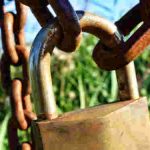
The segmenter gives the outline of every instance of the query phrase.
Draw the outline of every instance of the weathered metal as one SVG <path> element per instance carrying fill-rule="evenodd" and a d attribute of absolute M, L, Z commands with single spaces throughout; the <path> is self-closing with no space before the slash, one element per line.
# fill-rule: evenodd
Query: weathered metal
<path fill-rule="evenodd" d="M 13 119 L 11 118 L 8 123 L 8 128 L 7 132 L 8 134 L 8 138 L 10 150 L 16 150 L 19 144 L 18 135 L 17 134 L 18 128 L 17 128 L 15 123 Z"/>
<path fill-rule="evenodd" d="M 10 149 L 18 149 L 19 141 L 17 131 L 19 127 L 22 130 L 27 130 L 32 120 L 33 145 L 36 150 L 47 150 L 51 149 L 56 150 L 78 150 L 83 149 L 87 150 L 92 149 L 97 150 L 101 149 L 106 150 L 115 150 L 113 149 L 125 150 L 129 149 L 136 150 L 146 150 L 150 149 L 150 122 L 148 112 L 146 98 L 139 98 L 137 83 L 135 73 L 134 65 L 131 61 L 141 54 L 145 48 L 149 45 L 150 39 L 149 7 L 150 3 L 148 0 L 143 0 L 114 25 L 105 19 L 83 11 L 79 11 L 75 12 L 68 0 L 64 1 L 60 0 L 55 1 L 51 0 L 36 0 L 32 1 L 28 0 L 19 0 L 29 6 L 39 22 L 41 26 L 45 26 L 39 33 L 34 42 L 30 59 L 30 72 L 36 108 L 39 115 L 38 120 L 32 110 L 30 96 L 31 90 L 27 68 L 27 64 L 29 55 L 29 51 L 25 48 L 24 27 L 26 19 L 26 7 L 16 0 L 16 5 L 17 15 L 12 13 L 4 13 L 4 1 L 0 0 L 0 24 L 2 21 L 2 33 L 4 54 L 1 61 L 1 75 L 3 86 L 7 89 L 7 93 L 11 93 L 12 118 L 9 120 L 8 131 Z M 58 117 L 56 109 L 56 104 L 53 91 L 50 70 L 50 65 L 51 55 L 55 46 L 59 47 L 62 50 L 68 52 L 74 51 L 80 45 L 82 34 L 82 30 L 92 34 L 101 39 L 94 49 L 93 57 L 97 64 L 102 68 L 108 70 L 117 69 L 117 75 L 120 93 L 120 100 L 125 101 L 116 103 L 94 107 L 89 109 L 81 110 L 64 114 Z M 10 71 L 10 65 L 22 65 L 23 71 L 23 79 L 15 79 L 11 80 Z M 134 33 L 129 40 L 125 41 L 124 38 L 140 21 L 144 21 L 143 25 Z M 30 150 L 33 146 L 28 142 L 21 144 L 21 150 Z M 46 6 L 50 3 L 58 18 L 54 18 Z M 126 66 L 120 69 L 124 64 Z M 128 101 L 123 100 L 135 99 Z M 128 21 L 129 23 L 124 26 Z M 119 32 L 120 30 L 124 35 Z M 132 125 L 134 121 L 134 126 Z"/>
<path fill-rule="evenodd" d="M 137 24 L 140 20 L 144 22 L 139 29 L 137 29 L 133 35 L 126 41 L 125 42 L 124 35 L 122 35 L 122 39 L 120 42 L 119 46 L 111 48 L 106 45 L 107 44 L 98 43 L 94 50 L 93 55 L 93 57 L 98 66 L 103 69 L 108 70 L 114 70 L 120 68 L 124 66 L 130 62 L 134 60 L 149 46 L 150 42 L 150 23 L 148 20 L 149 15 L 147 14 L 150 12 L 149 9 L 148 4 L 143 2 L 142 4 L 144 5 L 143 7 L 138 5 L 130 12 L 127 14 L 132 16 L 125 16 L 124 19 L 122 19 L 115 24 L 119 26 L 118 30 L 122 30 L 124 34 L 129 33 L 129 29 L 136 25 L 134 24 L 137 22 Z M 127 29 L 127 31 L 125 31 L 123 27 L 124 26 L 122 26 L 125 21 L 127 22 L 129 19 L 133 19 L 133 23 L 131 20 L 128 27 L 128 23 L 126 27 Z M 145 12 L 145 16 L 143 19 L 140 14 L 140 13 L 140 9 L 141 7 L 144 16 L 144 12 Z M 145 7 L 146 9 L 147 10 L 143 10 L 142 8 Z M 133 12 L 133 17 L 131 13 L 131 12 Z M 148 19 L 146 19 L 146 15 L 147 17 Z M 148 1 L 147 1 L 148 3 L 150 2 Z"/>
<path fill-rule="evenodd" d="M 11 89 L 12 87 L 11 98 L 11 102 L 13 118 L 14 119 L 18 122 L 15 123 L 17 123 L 17 127 L 18 127 L 22 130 L 26 130 L 28 127 L 31 121 L 31 118 L 34 119 L 36 118 L 35 115 L 33 116 L 31 104 L 30 95 L 23 96 L 22 89 L 23 91 L 23 85 L 21 81 L 22 80 L 16 79 L 12 81 L 12 85 Z M 28 120 L 25 112 L 30 112 L 27 114 L 31 114 L 29 115 L 28 116 Z"/>
<path fill-rule="evenodd" d="M 97 44 L 95 48 L 93 53 L 93 57 L 98 66 L 103 69 L 108 70 L 114 70 L 120 68 L 124 66 L 130 62 L 134 60 L 149 46 L 150 42 L 150 27 L 149 23 L 145 23 L 126 41 L 121 41 L 119 46 L 115 48 L 115 47 L 112 49 L 107 47 L 107 46 L 100 43 Z"/>
<path fill-rule="evenodd" d="M 10 150 L 13 150 L 18 149 L 19 143 L 20 145 L 18 135 L 17 133 L 18 129 L 25 130 L 27 130 L 31 122 L 31 120 L 36 119 L 36 115 L 32 112 L 32 107 L 30 98 L 31 90 L 28 73 L 27 64 L 28 66 L 29 51 L 25 46 L 24 25 L 25 27 L 27 12 L 26 13 L 27 7 L 16 0 L 17 1 L 15 1 L 17 14 L 14 14 L 9 12 L 5 12 L 4 7 L 4 3 L 0 3 L 3 5 L 0 8 L 0 9 L 2 16 L 2 41 L 4 53 L 1 60 L 0 67 L 2 84 L 8 95 L 11 95 L 10 99 L 11 103 L 12 111 L 12 116 L 9 122 L 8 126 L 8 130 L 9 144 Z M 21 65 L 22 67 L 22 73 L 23 79 L 12 79 L 11 76 L 10 67 L 11 65 L 16 66 Z M 23 143 L 22 148 L 22 150 L 26 150 L 31 149 L 31 147 L 29 143 Z"/>
<path fill-rule="evenodd" d="M 60 24 L 63 30 L 63 38 L 61 42 L 61 43 L 57 46 L 64 51 L 68 51 L 71 52 L 75 50 L 78 48 L 81 42 L 82 35 L 81 28 L 79 24 L 78 16 L 77 15 L 73 8 L 68 0 L 62 1 L 64 0 L 58 0 L 56 1 L 52 0 L 48 0 L 50 4 L 54 10 L 58 18 Z"/>
<path fill-rule="evenodd" d="M 8 137 L 10 150 L 19 150 L 17 149 L 22 150 L 32 150 L 32 143 L 27 142 L 21 143 L 23 144 L 19 143 L 18 132 L 18 127 L 15 122 L 13 118 L 11 118 L 8 123 Z"/>
<path fill-rule="evenodd" d="M 51 13 L 47 7 L 48 3 L 48 1 L 46 0 L 31 0 L 33 1 L 29 0 L 18 0 L 21 2 L 26 5 L 30 7 L 31 10 L 40 24 L 41 26 L 45 26 L 53 17 L 52 13 Z"/>
<path fill-rule="evenodd" d="M 14 26 L 13 28 L 14 20 L 14 16 L 13 14 L 8 12 L 9 13 L 5 13 L 4 15 L 4 19 L 2 31 L 3 48 L 4 49 L 6 50 L 4 52 L 8 59 L 12 64 L 17 64 L 19 60 L 15 47 L 14 35 L 13 30 Z"/>
<path fill-rule="evenodd" d="M 115 23 L 119 30 L 123 35 L 127 35 L 133 30 L 135 26 L 142 21 L 142 18 L 140 12 L 140 4 L 138 4 L 135 6 L 130 10 L 125 15 L 118 20 L 120 21 L 115 22 Z"/>
<path fill-rule="evenodd" d="M 67 113 L 55 119 L 51 120 L 39 120 L 32 122 L 32 126 L 33 132 L 34 142 L 35 150 L 69 150 L 113 150 L 130 150 L 128 149 L 137 150 L 146 150 L 150 149 L 150 123 L 148 109 L 147 105 L 146 98 L 141 98 L 136 101 L 133 100 L 104 105 L 99 106 L 85 109 L 74 112 Z"/>
<path fill-rule="evenodd" d="M 11 64 L 16 65 L 20 64 L 19 63 L 19 59 L 18 55 L 16 51 L 16 44 L 25 45 L 24 30 L 25 22 L 27 14 L 26 13 L 26 6 L 23 5 L 17 2 L 16 1 L 16 5 L 17 11 L 19 15 L 16 15 L 12 13 L 8 12 L 3 15 L 2 33 L 3 49 L 5 49 L 4 52 L 5 56 L 7 57 Z"/>
<path fill-rule="evenodd" d="M 4 53 L 1 58 L 0 66 L 1 76 L 1 82 L 2 86 L 5 91 L 6 94 L 9 94 L 10 92 L 11 83 L 10 68 L 10 64 L 8 60 L 4 55 Z"/>
<path fill-rule="evenodd" d="M 39 32 L 32 46 L 29 62 L 30 79 L 33 92 L 32 94 L 37 114 L 39 114 L 38 119 L 32 122 L 32 129 L 34 148 L 36 150 L 47 150 L 51 149 L 56 150 L 92 150 L 90 149 L 99 150 L 99 149 L 106 150 L 115 150 L 113 149 L 125 150 L 129 149 L 136 150 L 146 150 L 150 148 L 150 123 L 147 103 L 145 98 L 139 98 L 137 85 L 133 63 L 117 71 L 119 79 L 120 88 L 122 91 L 121 96 L 121 100 L 125 100 L 127 101 L 98 106 L 64 114 L 58 117 L 56 109 L 56 104 L 54 96 L 50 68 L 50 62 L 54 47 L 60 42 L 62 35 L 62 30 L 56 18 Z M 80 20 L 80 25 L 83 31 L 91 33 L 100 38 L 102 42 L 106 44 L 110 47 L 117 46 L 120 41 L 117 34 L 117 27 L 104 19 L 93 15 L 89 13 L 77 12 Z M 125 87 L 122 89 L 121 84 Z M 131 98 L 135 98 L 134 100 L 130 100 Z M 133 83 L 135 85 L 129 85 Z M 132 125 L 134 121 L 134 126 Z"/>
<path fill-rule="evenodd" d="M 79 23 L 77 15 L 73 8 L 68 0 L 65 1 L 59 0 L 57 2 L 52 0 L 53 1 L 49 0 L 49 2 L 54 10 L 58 18 L 60 24 L 64 32 L 63 31 L 62 41 L 57 45 L 61 50 L 66 51 L 72 52 L 73 51 L 78 47 L 79 47 L 81 41 L 82 35 L 81 29 Z M 46 0 L 45 1 L 37 0 L 32 1 L 26 0 L 19 0 L 23 3 L 29 6 L 31 9 L 33 13 L 41 25 L 41 26 L 45 26 L 53 17 L 53 16 L 47 7 L 48 3 L 48 1 Z"/>
<path fill-rule="evenodd" d="M 134 62 L 130 62 L 130 63 L 122 68 L 121 68 L 117 70 L 116 71 L 117 78 L 118 84 L 119 100 L 122 101 L 132 99 L 136 100 L 137 99 L 140 97 L 139 94 L 138 84 L 136 76 L 135 65 L 134 67 Z"/>
<path fill-rule="evenodd" d="M 144 22 L 149 22 L 150 14 L 150 1 L 148 0 L 140 0 L 140 1 L 141 15 Z"/>
<path fill-rule="evenodd" d="M 1 11 L 0 16 L 0 27 L 1 27 L 3 19 L 4 6 L 4 0 L 0 0 L 0 13 Z"/>
<path fill-rule="evenodd" d="M 34 102 L 37 114 L 43 113 L 47 115 L 47 118 L 52 118 L 57 116 L 56 113 L 56 104 L 52 88 L 52 84 L 50 70 L 50 62 L 51 58 L 50 54 L 52 53 L 55 46 L 61 41 L 62 33 L 63 32 L 57 20 L 53 20 L 53 22 L 51 21 L 46 27 L 42 28 L 42 29 L 37 36 L 32 46 L 29 63 L 30 73 L 31 78 L 30 80 L 32 84 L 32 94 L 34 98 Z M 115 25 L 114 25 L 105 19 L 82 11 L 77 12 L 80 20 L 80 25 L 83 31 L 94 34 L 94 35 L 98 37 L 105 43 L 110 46 L 113 46 L 118 44 L 118 37 Z"/>

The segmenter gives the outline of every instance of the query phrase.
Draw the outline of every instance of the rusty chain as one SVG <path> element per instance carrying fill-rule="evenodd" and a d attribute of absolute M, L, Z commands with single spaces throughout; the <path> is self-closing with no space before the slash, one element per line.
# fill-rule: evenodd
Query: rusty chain
<path fill-rule="evenodd" d="M 122 32 L 122 39 L 119 44 L 115 47 L 112 48 L 107 46 L 106 44 L 98 43 L 95 48 L 93 53 L 93 57 L 98 66 L 103 69 L 108 70 L 115 70 L 120 68 L 132 61 L 136 59 L 148 46 L 150 43 L 150 26 L 149 17 L 150 13 L 149 9 L 150 1 L 146 0 L 141 0 L 140 3 L 127 13 L 124 17 L 119 20 L 116 24 L 118 26 L 118 30 Z M 125 40 L 124 36 L 128 34 L 138 23 L 142 22 L 143 20 L 143 23 L 128 40 Z M 124 25 L 127 24 L 126 26 Z"/>
<path fill-rule="evenodd" d="M 103 69 L 108 70 L 112 70 L 117 69 L 123 66 L 136 59 L 143 51 L 148 45 L 150 43 L 149 28 L 150 25 L 148 20 L 149 14 L 149 1 L 147 0 L 141 0 L 139 4 L 138 4 L 132 9 L 123 17 L 118 21 L 115 23 L 118 28 L 118 30 L 117 29 L 118 35 L 118 45 L 114 45 L 111 41 L 111 45 L 110 43 L 104 43 L 100 41 L 96 46 L 93 53 L 93 57 L 98 66 Z M 80 44 L 81 36 L 77 31 L 81 31 L 80 27 L 79 27 L 77 18 L 75 13 L 67 0 L 64 1 L 60 0 L 55 1 L 51 0 L 45 0 L 42 5 L 45 7 L 49 4 L 51 5 L 57 15 L 58 19 L 63 31 L 63 40 L 62 40 L 58 43 L 57 47 L 64 51 L 72 51 L 76 49 Z M 135 26 L 142 21 L 144 21 L 144 24 L 126 41 L 124 37 L 124 36 L 128 35 Z M 29 0 L 19 0 L 25 3 L 26 5 L 31 6 L 31 11 L 34 7 Z M 40 0 L 34 0 L 33 4 L 34 3 L 38 3 L 38 4 L 42 1 Z M 75 44 L 71 47 L 66 43 L 73 43 Z M 72 27 L 71 30 L 67 26 Z M 69 36 L 70 34 L 72 38 L 68 38 Z M 40 19 L 36 16 L 39 21 L 40 23 Z M 69 22 L 68 23 L 69 20 L 73 20 Z M 74 26 L 74 24 L 76 25 L 78 26 Z M 61 43 L 63 43 L 63 47 L 62 45 Z M 75 33 L 78 33 L 78 37 L 77 34 Z M 67 39 L 67 42 L 63 42 L 66 41 Z M 127 24 L 127 26 L 124 25 Z M 120 33 L 118 31 L 119 31 L 121 31 Z"/>
<path fill-rule="evenodd" d="M 82 34 L 81 29 L 79 24 L 79 20 L 77 15 L 73 8 L 68 0 L 56 0 L 58 1 L 50 0 L 43 0 L 45 1 L 37 0 L 32 0 L 34 1 L 26 0 L 18 0 L 20 1 L 26 5 L 30 7 L 33 13 L 42 27 L 46 25 L 53 17 L 52 13 L 47 9 L 47 5 L 50 4 L 54 10 L 58 18 L 60 24 L 62 28 L 63 32 L 62 40 L 58 43 L 57 47 L 64 51 L 69 52 L 71 52 L 78 48 L 81 42 Z"/>
<path fill-rule="evenodd" d="M 10 150 L 16 150 L 19 146 L 19 141 L 17 133 L 18 129 L 24 130 L 28 131 L 27 130 L 30 124 L 33 119 L 36 119 L 36 115 L 32 112 L 32 106 L 30 98 L 31 88 L 30 86 L 28 72 L 27 67 L 29 55 L 29 51 L 25 46 L 24 26 L 26 21 L 27 10 L 26 6 L 17 1 L 15 1 L 17 14 L 14 14 L 10 12 L 4 12 L 4 0 L 1 0 L 1 10 L 0 10 L 2 22 L 2 40 L 4 53 L 2 56 L 0 67 L 1 67 L 1 79 L 3 87 L 10 96 L 10 99 L 12 111 L 12 116 L 10 120 L 9 119 L 8 129 L 8 133 Z M 16 79 L 11 79 L 11 71 L 10 69 L 11 65 L 16 66 L 22 65 L 22 73 L 23 79 L 15 78 Z M 23 150 L 27 150 L 31 149 L 31 144 L 28 142 L 24 142 L 26 143 L 22 143 L 21 148 Z"/>
<path fill-rule="evenodd" d="M 2 0 L 0 0 L 0 5 L 1 3 L 0 8 L 0 12 L 4 11 L 4 1 Z M 3 14 L 4 13 L 0 13 L 0 28 L 2 26 Z"/>
<path fill-rule="evenodd" d="M 109 25 L 113 28 L 110 31 L 109 27 L 108 22 L 99 17 L 88 14 L 82 15 L 85 13 L 83 12 L 75 12 L 70 4 L 68 0 L 64 1 L 62 0 L 58 0 L 57 3 L 52 0 L 32 0 L 34 1 L 26 0 L 18 0 L 30 7 L 33 13 L 41 25 L 41 26 L 45 26 L 49 22 L 53 20 L 53 16 L 47 7 L 48 4 L 50 4 L 54 10 L 58 18 L 57 23 L 57 27 L 60 32 L 62 38 L 58 40 L 56 44 L 60 49 L 69 52 L 74 51 L 80 44 L 81 39 L 82 35 L 81 28 L 85 31 L 93 34 L 99 38 L 101 38 L 101 40 L 96 46 L 93 53 L 93 57 L 96 63 L 102 68 L 108 70 L 116 69 L 121 67 L 133 60 L 139 55 L 143 52 L 144 48 L 150 43 L 150 29 L 149 31 L 150 24 L 148 20 L 150 13 L 148 7 L 150 4 L 147 0 L 143 0 L 118 21 L 114 24 L 117 26 Z M 7 93 L 11 95 L 12 116 L 9 122 L 8 129 L 9 137 L 10 149 L 13 150 L 17 149 L 19 142 L 17 131 L 19 129 L 23 130 L 27 130 L 29 126 L 31 121 L 36 118 L 35 114 L 32 111 L 30 96 L 31 91 L 28 74 L 27 67 L 29 52 L 25 46 L 24 29 L 25 22 L 26 18 L 26 7 L 22 4 L 16 0 L 15 0 L 16 4 L 17 15 L 10 12 L 4 12 L 4 0 L 0 0 L 0 23 L 2 27 L 2 33 L 3 45 L 4 53 L 2 57 L 0 66 L 1 68 L 1 74 L 2 84 Z M 17 66 L 21 64 L 23 72 L 23 79 L 11 79 L 10 65 Z M 141 21 L 144 21 L 144 23 L 133 35 L 129 40 L 125 41 L 123 37 L 126 35 Z M 32 149 L 31 143 L 27 142 L 22 144 L 22 149 L 25 150 Z M 128 27 L 124 26 L 125 22 L 130 22 Z M 96 24 L 100 18 L 102 23 L 103 24 Z M 93 22 L 90 21 L 90 17 L 94 18 Z M 109 34 L 103 34 L 104 31 Z M 104 30 L 99 30 L 100 27 Z M 78 23 L 80 18 L 80 24 Z M 91 28 L 92 25 L 95 28 Z M 108 39 L 109 36 L 112 39 Z M 87 15 L 88 17 L 83 18 Z M 117 30 L 116 26 L 119 28 Z M 99 35 L 104 35 L 100 37 Z"/>
<path fill-rule="evenodd" d="M 147 10 L 148 10 L 147 6 L 148 2 L 144 3 L 146 2 L 141 1 L 140 4 L 138 4 L 115 24 L 119 28 L 116 30 L 116 34 L 118 34 L 118 43 L 114 45 L 113 41 L 109 40 L 111 41 L 106 43 L 101 40 L 96 46 L 93 53 L 93 58 L 100 68 L 107 70 L 113 70 L 122 67 L 127 64 L 133 60 L 143 52 L 143 51 L 148 45 L 150 41 L 149 34 L 149 22 L 145 20 L 143 17 L 144 15 L 140 12 L 143 12 L 143 6 Z M 72 9 L 72 8 L 69 4 L 68 0 L 66 1 L 62 1 L 58 0 L 57 2 L 52 0 L 48 0 L 44 2 L 44 7 L 46 7 L 49 3 L 52 7 L 57 15 L 58 19 L 63 31 L 63 40 L 62 40 L 58 43 L 57 47 L 64 51 L 72 51 L 76 49 L 80 44 L 81 36 L 79 33 L 81 31 L 80 27 L 78 25 L 78 21 L 76 15 L 76 14 Z M 139 22 L 143 21 L 144 19 L 144 24 L 133 34 L 133 36 L 126 41 L 124 40 L 124 36 L 129 34 L 129 33 Z M 76 44 L 71 47 L 66 43 L 74 43 Z M 149 12 L 150 11 L 145 11 L 145 16 L 148 16 Z M 25 3 L 29 5 L 29 4 L 28 0 L 21 0 L 26 2 Z M 40 2 L 40 0 L 35 0 L 35 2 Z M 128 26 L 125 26 L 126 22 L 128 22 Z M 71 31 L 69 27 L 73 27 Z M 34 6 L 31 6 L 31 10 L 32 8 Z M 74 32 L 78 33 L 78 35 L 78 37 L 76 33 Z M 68 38 L 69 36 L 73 38 Z M 66 40 L 67 38 L 67 42 L 64 42 Z M 70 31 L 66 30 L 69 29 Z M 63 43 L 63 47 L 62 44 L 60 43 Z M 73 21 L 68 21 L 71 20 Z M 117 32 L 120 31 L 122 32 Z"/>
<path fill-rule="evenodd" d="M 52 13 L 51 13 L 47 7 L 48 3 L 48 1 L 46 0 L 31 0 L 33 1 L 29 0 L 18 0 L 21 2 L 25 5 L 29 6 L 31 10 L 40 24 L 41 26 L 45 26 L 53 17 Z"/>

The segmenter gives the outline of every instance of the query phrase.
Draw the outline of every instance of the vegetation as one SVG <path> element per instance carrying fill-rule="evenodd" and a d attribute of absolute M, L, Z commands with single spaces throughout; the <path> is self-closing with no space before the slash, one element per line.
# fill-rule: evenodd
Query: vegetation
<path fill-rule="evenodd" d="M 85 35 L 85 37 L 79 50 L 74 53 L 70 54 L 66 54 L 61 52 L 56 51 L 54 56 L 53 56 L 51 68 L 52 68 L 52 73 L 55 96 L 57 100 L 58 108 L 59 113 L 61 113 L 77 109 L 100 104 L 112 102 L 116 100 L 118 95 L 118 90 L 116 78 L 114 71 L 110 72 L 105 71 L 98 68 L 92 59 L 91 55 L 93 48 L 97 41 L 95 37 Z M 135 63 L 137 72 L 137 76 L 139 84 L 140 90 L 141 95 L 147 96 L 150 103 L 150 75 L 149 77 L 150 69 L 150 51 L 145 49 L 145 52 L 137 59 Z M 7 134 L 7 124 L 11 113 L 9 103 L 9 99 L 4 93 L 1 86 L 0 89 L 0 150 L 4 150 L 8 149 Z M 16 70 L 13 67 L 12 72 L 13 76 L 18 75 L 20 71 Z M 24 140 L 25 133 L 19 132 L 20 137 Z"/>

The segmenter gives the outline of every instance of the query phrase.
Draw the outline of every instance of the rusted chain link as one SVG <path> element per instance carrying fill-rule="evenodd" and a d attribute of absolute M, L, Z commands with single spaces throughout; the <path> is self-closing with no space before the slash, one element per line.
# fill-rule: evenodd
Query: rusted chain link
<path fill-rule="evenodd" d="M 29 0 L 18 0 L 21 2 L 26 5 L 30 7 L 31 10 L 40 24 L 41 26 L 45 26 L 53 17 L 52 13 L 51 13 L 47 7 L 48 3 L 48 1 L 46 0 L 31 0 L 33 1 Z"/>
<path fill-rule="evenodd" d="M 0 0 L 0 12 L 4 12 L 4 1 L 2 0 Z M 0 26 L 1 28 L 3 17 L 3 13 L 0 13 Z"/>
<path fill-rule="evenodd" d="M 19 141 L 17 131 L 18 133 L 18 128 L 16 124 L 15 123 L 13 118 L 12 117 L 9 121 L 8 126 L 8 137 L 10 150 L 21 150 L 19 149 L 24 150 L 33 150 L 32 145 L 32 143 L 26 142 L 24 142 L 20 144 Z"/>
<path fill-rule="evenodd" d="M 119 30 L 124 35 L 128 35 L 138 23 L 140 23 L 142 20 L 140 13 L 140 4 L 138 4 L 135 6 L 128 12 L 118 21 L 115 23 Z"/>
<path fill-rule="evenodd" d="M 124 34 L 125 35 L 128 34 L 133 27 L 142 20 L 141 16 L 136 17 L 137 11 L 139 14 L 139 5 L 135 6 L 134 9 L 129 12 L 128 15 L 116 23 L 123 33 L 123 34 L 119 33 L 117 27 L 106 20 L 97 16 L 81 11 L 75 12 L 69 2 L 61 0 L 55 1 L 49 0 L 49 4 L 50 3 L 57 15 L 59 19 L 52 19 L 53 17 L 47 7 L 48 1 L 36 0 L 32 1 L 28 0 L 19 0 L 29 6 L 36 17 L 42 26 L 46 25 L 50 20 L 51 25 L 45 27 L 50 29 L 42 34 L 47 34 L 47 41 L 51 38 L 52 42 L 47 44 L 42 50 L 47 52 L 50 45 L 51 53 L 54 45 L 58 46 L 60 49 L 68 52 L 73 51 L 79 46 L 81 38 L 81 27 L 83 31 L 91 33 L 101 39 L 101 40 L 97 45 L 94 50 L 93 56 L 95 61 L 100 67 L 108 70 L 113 69 L 119 68 L 136 58 L 150 42 L 150 32 L 149 27 L 150 25 L 146 18 L 144 18 L 144 24 L 135 33 L 128 41 L 124 41 Z M 30 96 L 31 91 L 27 69 L 27 64 L 29 53 L 25 47 L 24 30 L 24 26 L 26 18 L 26 10 L 25 6 L 20 3 L 16 1 L 17 15 L 9 12 L 4 13 L 3 3 L 1 8 L 2 14 L 1 18 L 3 19 L 2 27 L 3 47 L 4 51 L 4 55 L 2 56 L 1 65 L 2 78 L 3 86 L 11 96 L 12 113 L 13 115 L 9 123 L 9 129 L 10 149 L 16 149 L 19 143 L 17 132 L 18 129 L 25 130 L 29 127 L 31 120 L 36 119 L 35 115 L 32 111 Z M 58 116 L 55 113 L 56 109 L 54 101 L 53 95 L 51 95 L 51 102 L 43 102 L 43 106 L 38 104 L 40 112 L 45 106 L 46 113 L 49 119 Z M 17 65 L 22 65 L 23 71 L 23 79 L 15 79 L 11 80 L 10 71 L 10 65 L 19 66 Z M 134 18 L 134 21 L 127 27 L 122 26 L 122 23 Z M 22 145 L 22 149 L 31 149 L 31 145 L 27 142 Z M 43 82 L 40 87 L 36 86 L 37 89 L 33 89 L 37 92 L 40 88 L 40 90 L 45 90 L 42 87 Z M 49 66 L 40 65 L 45 68 L 42 70 L 48 70 Z M 31 64 L 31 69 L 36 69 L 32 65 L 36 65 L 38 64 Z M 32 81 L 36 80 L 36 72 L 34 78 Z M 40 96 L 35 98 L 37 102 Z M 54 106 L 53 108 L 50 106 L 53 102 Z M 45 73 L 44 71 L 40 71 L 41 74 Z M 35 60 L 32 53 L 31 57 Z M 37 48 L 36 47 L 36 42 L 33 47 Z M 41 53 L 36 50 L 36 53 Z M 42 59 L 42 56 L 37 59 Z M 80 25 L 78 20 L 78 19 L 80 19 Z M 47 60 L 47 57 L 43 58 Z M 142 45 L 139 44 L 142 42 Z M 35 61 L 31 61 L 35 63 Z"/>
<path fill-rule="evenodd" d="M 19 15 L 16 15 L 12 13 L 8 12 L 4 14 L 3 20 L 2 35 L 3 45 L 3 49 L 5 49 L 4 53 L 9 61 L 10 61 L 10 63 L 14 65 L 18 65 L 19 63 L 19 58 L 16 49 L 16 44 L 22 45 L 23 46 L 25 45 L 24 32 L 24 28 L 26 17 L 26 6 L 23 5 L 23 4 L 16 2 L 17 10 L 17 11 Z"/>
<path fill-rule="evenodd" d="M 25 130 L 27 130 L 30 124 L 33 119 L 36 119 L 36 115 L 32 112 L 32 106 L 30 98 L 31 90 L 28 73 L 27 66 L 28 64 L 29 52 L 25 46 L 24 28 L 26 21 L 27 11 L 26 13 L 27 8 L 26 6 L 17 1 L 15 1 L 17 14 L 15 14 L 8 12 L 4 12 L 3 6 L 4 6 L 4 0 L 1 4 L 3 5 L 1 8 L 2 20 L 2 41 L 4 53 L 2 57 L 0 66 L 1 72 L 1 78 L 3 87 L 10 96 L 11 105 L 12 109 L 12 116 L 9 122 L 8 126 L 8 130 L 9 142 L 10 150 L 16 150 L 20 144 L 19 141 L 17 133 L 18 129 Z M 23 79 L 11 79 L 11 74 L 10 67 L 11 65 L 15 66 L 22 65 L 22 73 Z M 28 143 L 23 143 L 21 147 L 22 150 L 26 150 L 31 149 L 31 145 L 27 142 Z"/>
<path fill-rule="evenodd" d="M 130 62 L 136 59 L 145 49 L 150 43 L 150 23 L 149 21 L 145 21 L 144 20 L 142 17 L 138 17 L 136 20 L 137 23 L 143 20 L 144 21 L 140 28 L 126 41 L 125 41 L 123 34 L 122 37 L 123 37 L 118 46 L 112 48 L 108 47 L 105 43 L 98 43 L 94 50 L 93 54 L 93 58 L 100 68 L 107 70 L 115 70 L 120 68 L 124 66 Z M 133 13 L 133 15 L 134 16 L 129 16 L 125 17 L 126 22 L 130 18 L 135 19 L 136 15 L 135 15 L 136 13 Z M 118 26 L 119 24 L 120 26 L 123 31 L 124 32 L 128 33 L 130 31 L 125 31 L 122 25 L 122 20 L 121 18 L 121 23 L 117 22 Z M 136 9 L 137 15 L 139 15 L 141 4 L 138 10 L 136 7 Z M 131 22 L 133 24 L 129 25 L 129 28 L 133 27 L 135 24 Z M 128 25 L 126 27 L 128 30 Z M 145 11 L 148 12 L 150 11 Z M 130 14 L 132 15 L 131 13 L 128 14 Z M 147 9 L 149 9 L 148 7 Z"/>
<path fill-rule="evenodd" d="M 140 1 L 141 15 L 144 21 L 145 22 L 149 22 L 150 16 L 150 1 L 148 0 L 140 0 Z"/>
<path fill-rule="evenodd" d="M 79 20 L 77 15 L 73 8 L 68 0 L 58 0 L 56 1 L 52 0 L 48 0 L 50 4 L 54 10 L 58 18 L 60 24 L 63 30 L 63 38 L 61 42 L 58 46 L 61 50 L 66 51 L 72 52 L 73 51 L 77 49 L 75 48 L 78 48 L 80 44 L 82 36 L 81 28 L 79 24 Z"/>
<path fill-rule="evenodd" d="M 57 45 L 61 50 L 66 51 L 72 52 L 73 51 L 78 47 L 79 47 L 81 41 L 82 35 L 81 29 L 79 23 L 78 17 L 76 13 L 68 0 L 59 0 L 55 1 L 53 0 L 49 0 L 50 5 L 51 5 L 55 12 L 58 18 L 60 24 L 64 32 L 63 31 L 63 35 L 62 39 L 58 45 Z M 48 0 L 40 1 L 42 0 L 35 0 L 31 1 L 27 0 L 19 0 L 22 2 L 26 5 L 30 7 L 35 16 L 43 28 L 53 17 L 47 7 L 48 3 Z"/>

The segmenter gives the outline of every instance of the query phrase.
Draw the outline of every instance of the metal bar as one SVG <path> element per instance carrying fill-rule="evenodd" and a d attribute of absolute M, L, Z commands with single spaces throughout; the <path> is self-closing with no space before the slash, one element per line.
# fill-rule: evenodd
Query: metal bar
<path fill-rule="evenodd" d="M 0 0 L 0 26 L 1 28 L 3 18 L 4 16 L 4 0 Z"/>
<path fill-rule="evenodd" d="M 125 35 L 128 35 L 136 25 L 142 21 L 142 19 L 140 13 L 140 4 L 138 4 L 135 6 L 120 19 L 115 23 L 119 30 L 120 31 Z"/>
<path fill-rule="evenodd" d="M 60 24 L 63 30 L 64 37 L 61 42 L 57 47 L 64 51 L 69 52 L 75 51 L 79 46 L 81 42 L 82 35 L 81 28 L 80 26 L 78 17 L 70 2 L 67 0 L 59 0 L 55 1 L 53 0 L 49 0 L 50 5 L 51 5 L 55 12 L 58 18 Z"/>
<path fill-rule="evenodd" d="M 143 18 L 144 22 L 149 22 L 150 16 L 150 0 L 140 0 L 140 5 L 142 20 Z"/>
<path fill-rule="evenodd" d="M 116 70 L 117 79 L 119 88 L 119 97 L 121 101 L 133 99 L 138 99 L 139 97 L 138 85 L 137 81 L 135 68 L 134 63 L 133 61 L 131 62 L 127 65 L 124 67 L 120 69 Z"/>

